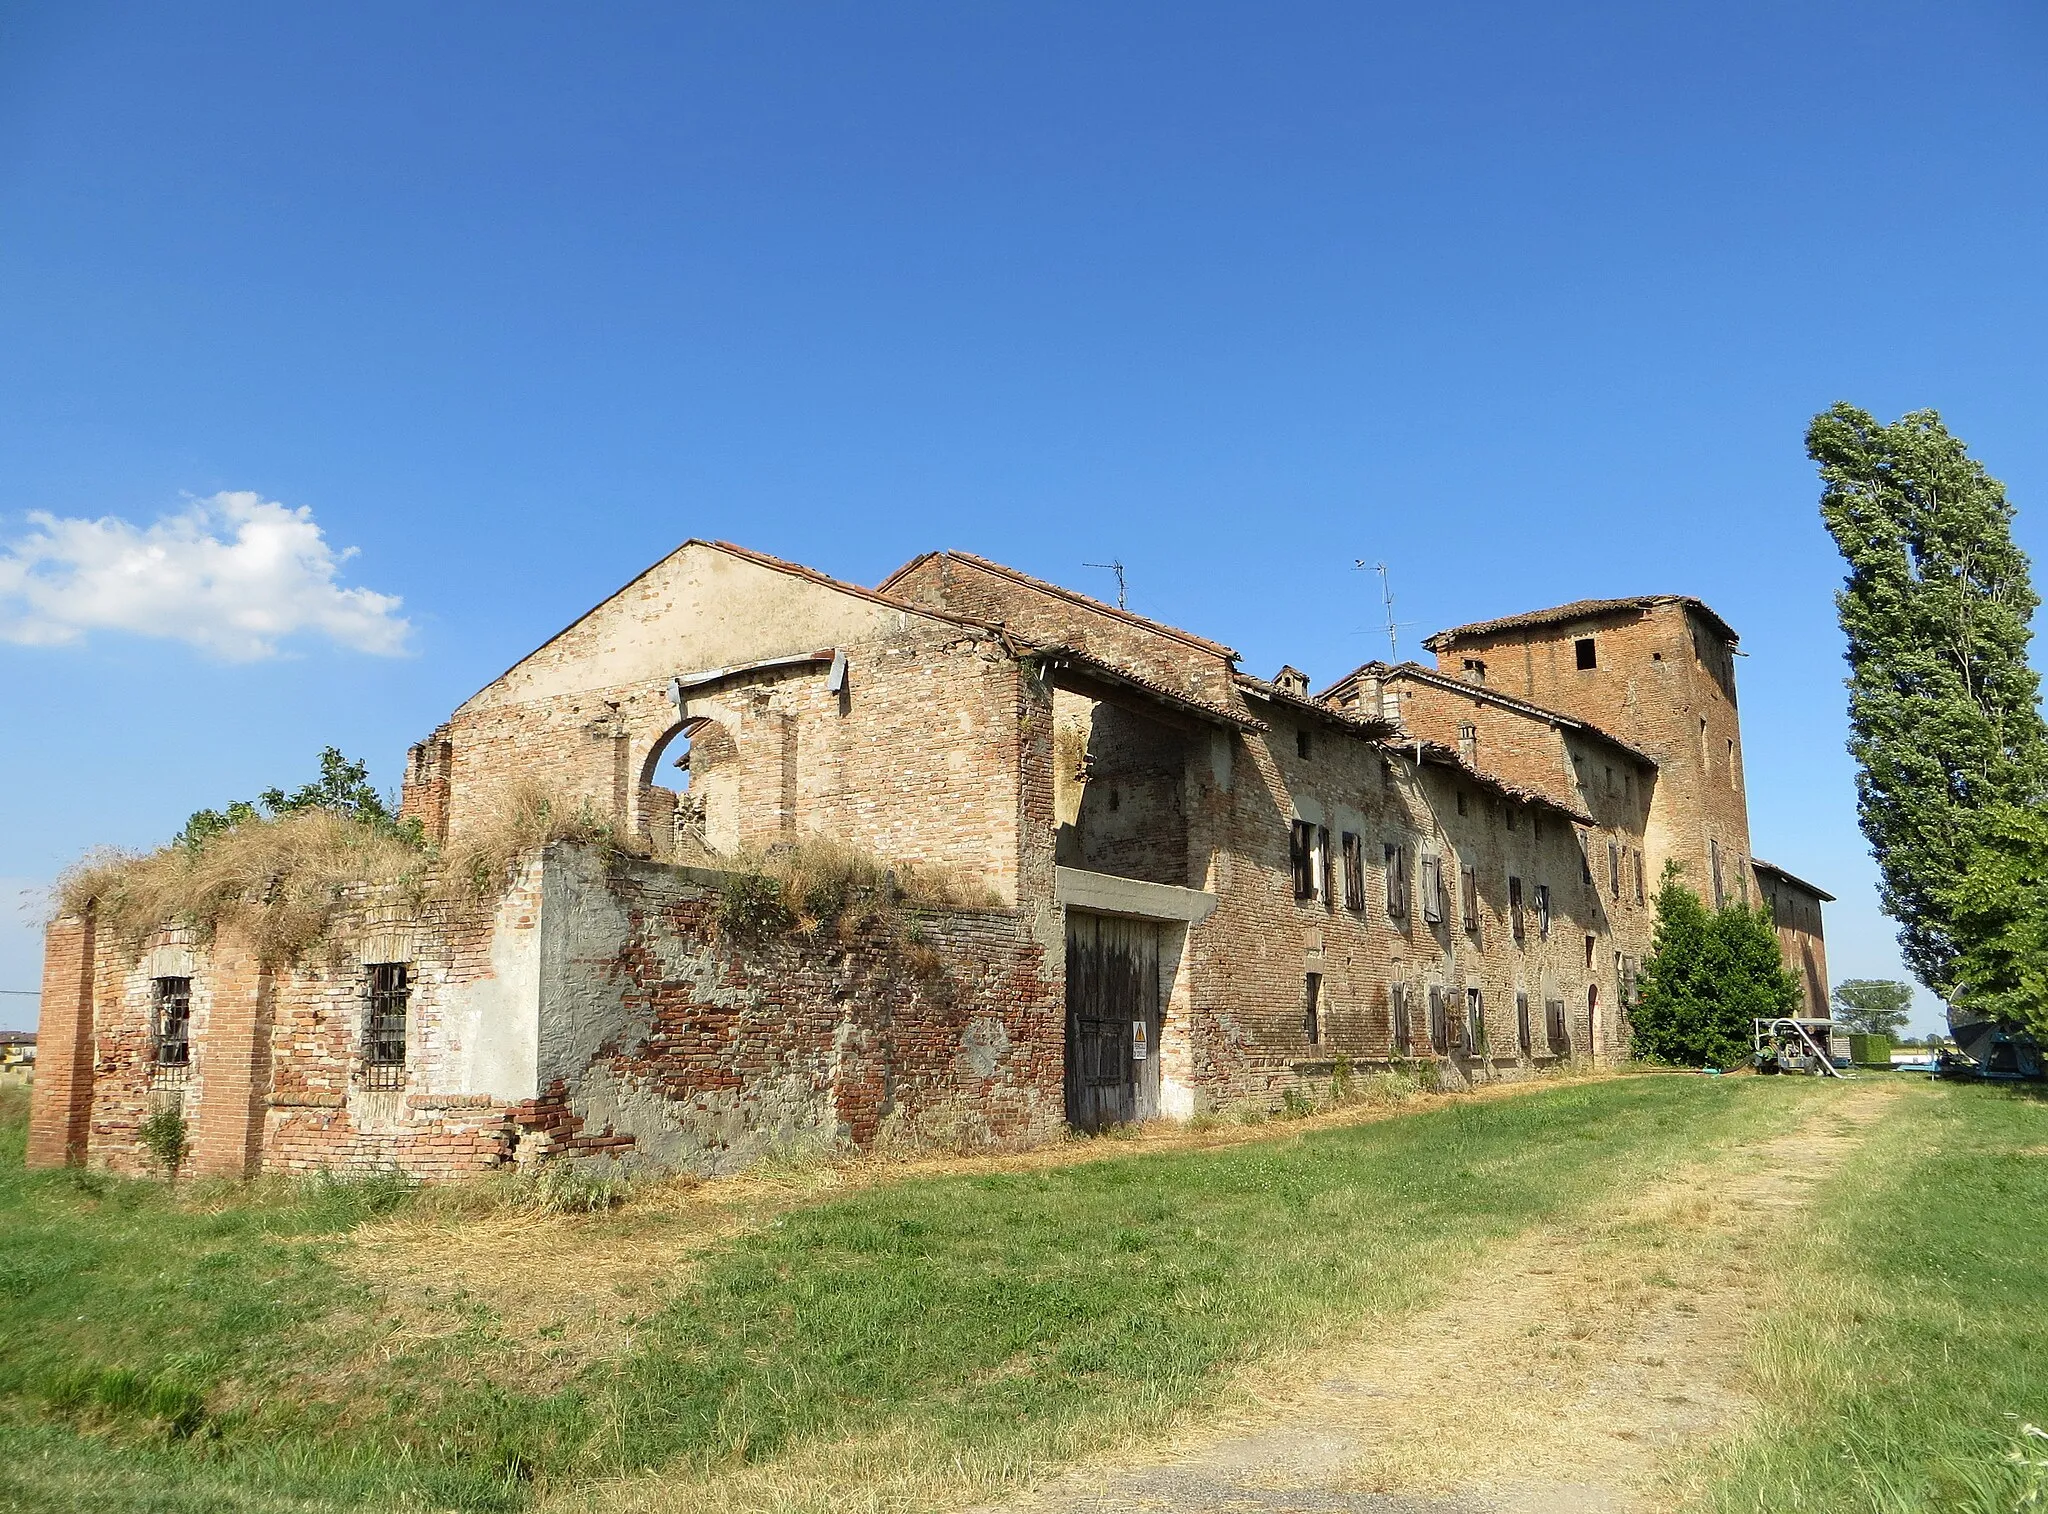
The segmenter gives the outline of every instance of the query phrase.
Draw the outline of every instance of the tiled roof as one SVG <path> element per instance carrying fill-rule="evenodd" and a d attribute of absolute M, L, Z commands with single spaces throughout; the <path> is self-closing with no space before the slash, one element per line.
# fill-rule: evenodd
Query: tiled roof
<path fill-rule="evenodd" d="M 1752 856 L 1751 863 L 1755 870 L 1772 873 L 1811 893 L 1824 902 L 1835 902 L 1835 896 L 1780 867 Z"/>
<path fill-rule="evenodd" d="M 1240 712 L 1183 693 L 1129 668 L 1063 644 L 1051 644 L 1032 648 L 1031 655 L 1046 662 L 1072 665 L 1104 681 L 1131 688 L 1190 714 L 1246 731 L 1263 731 L 1268 728 L 1265 723 Z"/>
<path fill-rule="evenodd" d="M 1542 806 L 1564 815 L 1578 824 L 1591 825 L 1595 823 L 1592 816 L 1548 794 L 1510 783 L 1467 762 L 1455 748 L 1434 741 L 1389 740 L 1385 744 L 1391 749 L 1404 753 L 1419 753 L 1424 762 L 1456 770 L 1480 787 L 1512 801 Z"/>
<path fill-rule="evenodd" d="M 1234 682 L 1242 689 L 1257 697 L 1340 726 L 1366 737 L 1377 738 L 1392 734 L 1396 728 L 1394 724 L 1379 718 L 1353 715 L 1329 705 L 1286 691 L 1271 683 L 1246 674 L 1234 674 Z"/>
<path fill-rule="evenodd" d="M 1502 632 L 1567 623 L 1612 614 L 1646 610 L 1661 604 L 1680 603 L 1695 611 L 1731 643 L 1738 640 L 1737 633 L 1716 613 L 1697 597 L 1677 595 L 1649 595 L 1611 599 L 1585 599 L 1554 607 L 1457 626 L 1437 633 L 1423 641 L 1424 647 L 1434 652 L 1463 639 L 1495 635 Z"/>
<path fill-rule="evenodd" d="M 1557 712 L 1518 697 L 1504 694 L 1485 685 L 1469 683 L 1435 669 L 1411 662 L 1394 665 L 1368 661 L 1315 697 L 1325 701 L 1362 678 L 1375 677 L 1383 680 L 1411 678 L 1570 729 L 1580 731 L 1605 742 L 1650 768 L 1658 767 L 1651 755 L 1580 717 Z"/>

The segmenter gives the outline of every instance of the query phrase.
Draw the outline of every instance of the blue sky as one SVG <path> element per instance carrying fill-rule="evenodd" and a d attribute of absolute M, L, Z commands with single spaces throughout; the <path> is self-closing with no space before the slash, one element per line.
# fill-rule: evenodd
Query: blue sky
<path fill-rule="evenodd" d="M 0 598 L 0 876 L 11 898 L 93 844 L 154 845 L 195 808 L 309 777 L 317 748 L 337 743 L 394 786 L 406 747 L 480 684 L 687 536 L 723 536 L 869 584 L 920 549 L 960 546 L 1097 593 L 1114 585 L 1085 562 L 1125 561 L 1134 607 L 1234 644 L 1259 674 L 1289 660 L 1323 681 L 1385 647 L 1370 560 L 1389 562 L 1406 641 L 1455 622 L 1596 594 L 1693 592 L 1738 626 L 1755 850 L 1841 895 L 1828 920 L 1834 976 L 1902 975 L 1855 819 L 1831 592 L 1840 577 L 1800 438 L 1811 413 L 1842 398 L 1884 415 L 1935 406 L 2012 490 L 2025 547 L 2044 552 L 2048 14 L 2035 4 L 1402 5 L 137 5 L 0 3 L 0 554 L 70 565 L 61 593 Z M 40 952 L 28 917 L 10 909 L 0 932 L 0 988 L 35 988 Z M 138 550 L 194 596 L 124 596 L 118 562 Z"/>

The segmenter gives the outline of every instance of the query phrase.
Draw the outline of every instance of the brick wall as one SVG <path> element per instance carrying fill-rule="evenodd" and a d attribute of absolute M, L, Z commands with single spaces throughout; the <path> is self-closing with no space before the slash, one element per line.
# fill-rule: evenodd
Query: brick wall
<path fill-rule="evenodd" d="M 46 929 L 41 1012 L 25 1163 L 31 1167 L 57 1166 L 86 1160 L 93 1095 L 93 990 L 96 928 L 91 915 L 54 920 Z"/>

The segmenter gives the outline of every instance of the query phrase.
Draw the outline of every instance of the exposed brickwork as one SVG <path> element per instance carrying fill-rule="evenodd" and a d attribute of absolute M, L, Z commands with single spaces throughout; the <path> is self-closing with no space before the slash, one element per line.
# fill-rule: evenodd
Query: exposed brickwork
<path fill-rule="evenodd" d="M 1830 982 L 1827 969 L 1822 908 L 1824 897 L 1819 891 L 1768 863 L 1755 863 L 1755 875 L 1764 903 L 1771 911 L 1785 963 L 1799 979 L 1803 997 L 1802 1015 L 1815 1018 L 1830 1016 Z"/>
<path fill-rule="evenodd" d="M 86 1159 L 93 1095 L 93 983 L 95 926 L 91 917 L 55 919 L 46 929 L 41 1012 L 26 1154 L 29 1166 L 58 1166 Z"/>

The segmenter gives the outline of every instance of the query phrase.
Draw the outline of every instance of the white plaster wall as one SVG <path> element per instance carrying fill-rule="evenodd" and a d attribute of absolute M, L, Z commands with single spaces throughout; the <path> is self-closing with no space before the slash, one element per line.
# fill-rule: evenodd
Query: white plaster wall
<path fill-rule="evenodd" d="M 529 908 L 535 879 L 543 864 L 537 857 L 527 863 L 499 904 L 491 936 L 492 977 L 443 988 L 442 1020 L 446 1042 L 444 1053 L 450 1091 L 515 1101 L 533 1098 L 538 1090 L 539 1015 L 541 974 L 541 921 L 520 916 Z"/>

